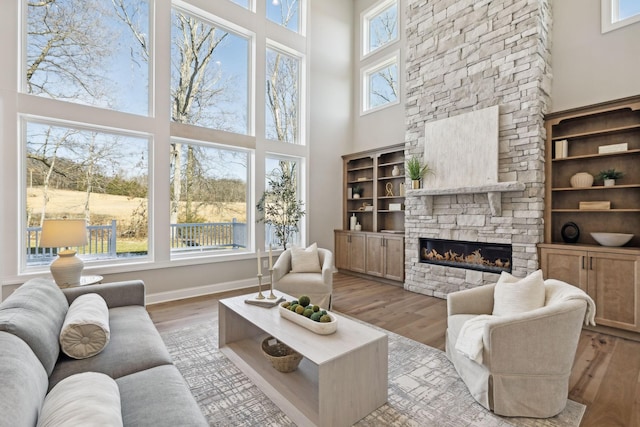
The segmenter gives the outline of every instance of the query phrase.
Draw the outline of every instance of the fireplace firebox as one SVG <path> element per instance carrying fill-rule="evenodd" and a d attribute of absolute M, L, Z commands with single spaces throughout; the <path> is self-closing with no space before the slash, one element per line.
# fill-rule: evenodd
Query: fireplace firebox
<path fill-rule="evenodd" d="M 475 270 L 494 273 L 511 272 L 512 258 L 512 246 L 509 244 L 503 244 L 454 240 L 423 238 L 419 238 L 420 250 L 420 262 Z"/>

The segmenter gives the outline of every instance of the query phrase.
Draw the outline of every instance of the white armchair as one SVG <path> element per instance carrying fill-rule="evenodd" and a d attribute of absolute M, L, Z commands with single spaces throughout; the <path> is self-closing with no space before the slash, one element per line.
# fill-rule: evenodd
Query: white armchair
<path fill-rule="evenodd" d="M 456 349 L 456 343 L 465 322 L 480 315 L 491 315 L 493 311 L 495 284 L 448 294 L 447 306 L 448 310 L 446 341 L 446 353 L 475 399 L 486 408 L 500 415 L 545 418 L 555 416 L 564 409 L 567 401 L 569 379 L 583 322 L 592 321 L 595 311 L 592 300 L 578 288 L 566 283 L 551 279 L 545 281 L 545 306 L 530 311 L 502 316 L 494 316 L 482 326 L 482 362 L 478 363 Z"/>
<path fill-rule="evenodd" d="M 312 304 L 321 306 L 323 308 L 330 309 L 333 284 L 333 253 L 327 249 L 319 248 L 317 250 L 321 271 L 316 273 L 312 272 L 292 272 L 292 254 L 291 249 L 285 250 L 278 258 L 273 267 L 273 288 L 295 297 L 306 295 L 310 297 Z"/>

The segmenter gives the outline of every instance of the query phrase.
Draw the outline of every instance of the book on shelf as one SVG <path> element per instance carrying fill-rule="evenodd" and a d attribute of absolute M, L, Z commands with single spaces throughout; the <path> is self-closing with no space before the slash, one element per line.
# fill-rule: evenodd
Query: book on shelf
<path fill-rule="evenodd" d="M 281 302 L 285 300 L 284 296 L 280 295 L 276 295 L 276 299 L 270 299 L 268 298 L 270 290 L 265 291 L 267 292 L 262 292 L 264 299 L 258 299 L 257 294 L 253 297 L 245 299 L 245 303 L 259 306 L 269 308 L 273 307 L 277 305 Z"/>

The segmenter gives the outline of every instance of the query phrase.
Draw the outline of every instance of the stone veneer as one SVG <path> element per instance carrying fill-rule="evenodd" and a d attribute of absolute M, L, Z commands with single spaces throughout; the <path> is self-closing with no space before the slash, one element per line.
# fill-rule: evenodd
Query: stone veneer
<path fill-rule="evenodd" d="M 525 190 L 502 193 L 502 216 L 492 216 L 486 193 L 433 196 L 433 213 L 427 211 L 422 197 L 408 195 L 405 202 L 405 288 L 412 291 L 444 298 L 448 293 L 497 281 L 497 274 L 419 263 L 418 238 L 424 237 L 513 244 L 513 274 L 521 276 L 538 269 L 537 244 L 543 241 L 544 177 L 544 114 L 549 107 L 551 82 L 550 55 L 551 10 L 548 0 L 505 0 L 497 1 L 447 0 L 407 0 L 406 123 L 406 154 L 423 156 L 425 123 L 499 104 L 499 182 L 519 181 L 525 184 Z"/>

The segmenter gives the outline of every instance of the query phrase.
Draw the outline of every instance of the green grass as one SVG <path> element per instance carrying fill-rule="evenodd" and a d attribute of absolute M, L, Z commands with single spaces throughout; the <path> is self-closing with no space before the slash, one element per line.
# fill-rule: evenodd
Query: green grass
<path fill-rule="evenodd" d="M 144 252 L 148 251 L 148 240 L 129 239 L 119 238 L 116 241 L 116 252 L 119 253 L 140 252 Z"/>

